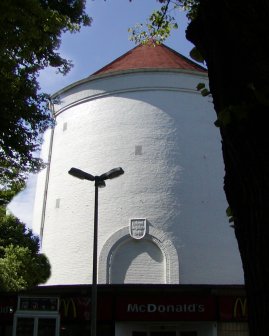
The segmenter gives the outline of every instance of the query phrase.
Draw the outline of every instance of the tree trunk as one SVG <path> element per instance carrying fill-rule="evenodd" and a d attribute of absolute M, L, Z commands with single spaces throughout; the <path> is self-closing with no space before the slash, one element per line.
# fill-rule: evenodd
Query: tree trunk
<path fill-rule="evenodd" d="M 240 130 L 236 127 L 226 130 L 222 130 L 223 148 L 223 152 L 225 167 L 225 183 L 224 187 L 229 204 L 233 210 L 234 220 L 234 227 L 243 265 L 247 295 L 248 299 L 250 335 L 268 335 L 267 320 L 269 313 L 269 221 L 268 217 L 269 198 L 268 179 L 269 175 L 268 164 L 269 151 L 267 131 L 264 123 L 262 127 L 257 127 L 253 123 L 249 123 Z M 264 147 L 266 143 L 267 148 Z"/>
<path fill-rule="evenodd" d="M 269 55 L 267 50 L 269 43 L 269 2 L 264 0 L 257 2 L 246 0 L 201 0 L 197 18 L 189 25 L 187 32 L 187 38 L 193 42 L 204 57 L 208 67 L 209 83 L 215 109 L 219 119 L 225 169 L 224 188 L 228 202 L 232 210 L 234 221 L 234 228 L 243 265 L 249 312 L 249 330 L 251 336 L 268 335 L 267 329 L 269 312 L 269 131 L 267 125 L 267 119 L 269 115 Z"/>

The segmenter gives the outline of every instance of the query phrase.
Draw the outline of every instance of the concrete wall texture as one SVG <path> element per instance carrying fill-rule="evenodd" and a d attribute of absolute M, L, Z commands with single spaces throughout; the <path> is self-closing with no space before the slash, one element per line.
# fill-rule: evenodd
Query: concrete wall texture
<path fill-rule="evenodd" d="M 95 175 L 99 175 L 115 167 L 122 167 L 125 172 L 121 177 L 107 181 L 106 188 L 99 189 L 99 229 L 98 233 L 99 283 L 169 283 L 192 284 L 243 284 L 242 266 L 233 230 L 229 225 L 225 212 L 227 206 L 223 188 L 224 171 L 219 133 L 213 123 L 216 118 L 210 98 L 203 98 L 195 87 L 200 82 L 207 82 L 207 77 L 199 72 L 182 70 L 173 71 L 152 69 L 145 71 L 123 71 L 118 73 L 93 76 L 72 85 L 59 92 L 61 101 L 56 107 L 56 119 L 44 221 L 42 248 L 52 263 L 52 275 L 47 284 L 91 284 L 94 193 L 94 183 L 72 177 L 67 172 L 73 166 Z M 46 171 L 42 171 L 38 182 L 34 221 L 34 231 L 40 232 L 42 206 Z M 145 238 L 135 239 L 129 235 L 129 221 L 134 218 L 146 218 L 147 226 Z M 49 145 L 49 136 L 44 147 Z"/>

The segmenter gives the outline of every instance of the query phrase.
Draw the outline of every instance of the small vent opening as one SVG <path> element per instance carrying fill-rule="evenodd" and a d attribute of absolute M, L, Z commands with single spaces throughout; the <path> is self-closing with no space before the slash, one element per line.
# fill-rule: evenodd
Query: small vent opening
<path fill-rule="evenodd" d="M 55 206 L 56 208 L 60 208 L 60 198 L 58 198 L 57 200 L 56 198 L 56 202 Z"/>
<path fill-rule="evenodd" d="M 142 146 L 140 145 L 136 145 L 135 148 L 135 155 L 142 155 Z"/>

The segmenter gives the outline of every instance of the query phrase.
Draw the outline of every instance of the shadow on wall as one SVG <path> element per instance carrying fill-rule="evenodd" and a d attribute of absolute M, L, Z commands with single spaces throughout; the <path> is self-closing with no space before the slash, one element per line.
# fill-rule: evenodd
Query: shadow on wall
<path fill-rule="evenodd" d="M 148 240 L 145 239 L 141 240 L 129 240 L 120 246 L 114 256 L 112 261 L 111 278 L 111 283 L 165 283 L 165 259 L 161 250 L 156 244 Z"/>

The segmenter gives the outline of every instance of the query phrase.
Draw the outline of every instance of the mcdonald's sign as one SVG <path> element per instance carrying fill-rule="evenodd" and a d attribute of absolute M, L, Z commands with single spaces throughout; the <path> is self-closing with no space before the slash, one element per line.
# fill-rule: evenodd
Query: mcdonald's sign
<path fill-rule="evenodd" d="M 61 319 L 70 321 L 71 320 L 83 321 L 92 319 L 91 318 L 90 310 L 91 306 L 91 298 L 88 296 L 72 296 L 68 297 L 60 297 L 60 311 Z M 108 320 L 112 318 L 111 301 L 111 297 L 104 298 L 99 295 L 98 308 L 98 318 L 101 319 Z"/>
<path fill-rule="evenodd" d="M 70 318 L 74 319 L 77 318 L 77 310 L 76 305 L 73 298 L 64 298 L 60 300 L 60 310 L 62 318 Z"/>
<path fill-rule="evenodd" d="M 233 312 L 233 316 L 235 319 L 238 318 L 247 318 L 247 299 L 244 297 L 239 297 L 235 300 Z"/>
<path fill-rule="evenodd" d="M 248 316 L 247 301 L 247 300 L 245 296 L 223 296 L 225 297 L 220 297 L 219 302 L 220 319 L 223 321 L 247 321 Z"/>

